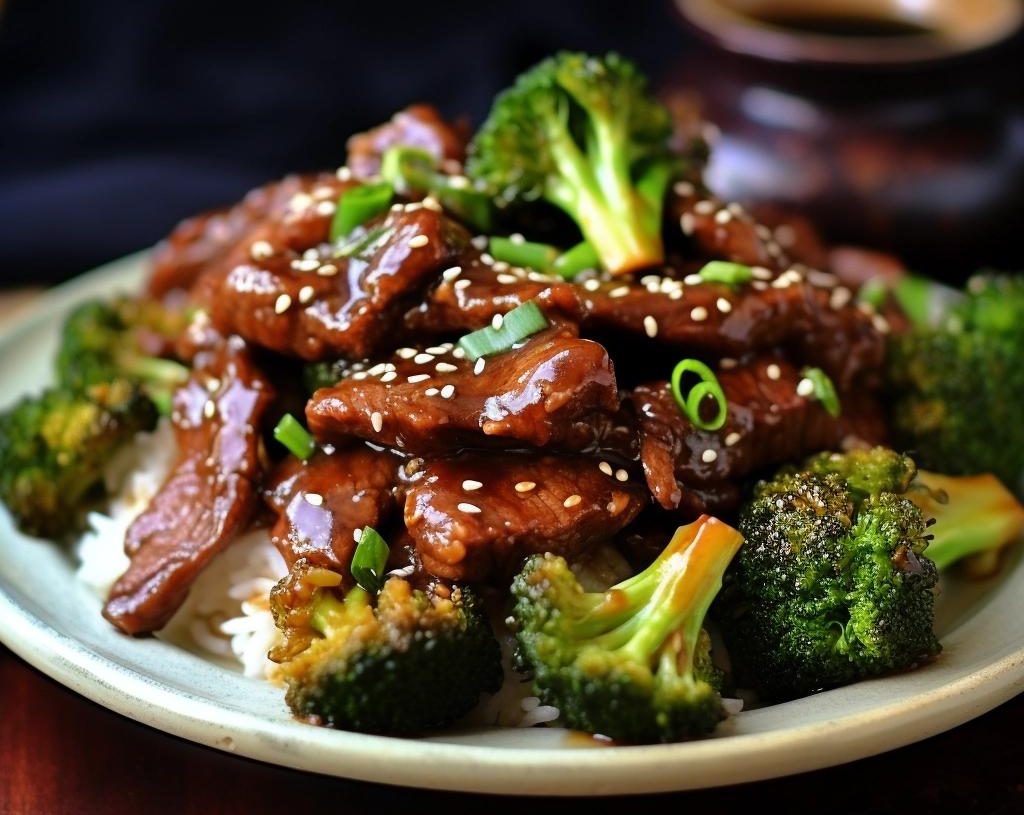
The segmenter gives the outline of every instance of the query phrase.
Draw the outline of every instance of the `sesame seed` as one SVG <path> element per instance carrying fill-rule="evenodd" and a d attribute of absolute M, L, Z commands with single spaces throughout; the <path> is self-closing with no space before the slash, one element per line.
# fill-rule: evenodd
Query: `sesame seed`
<path fill-rule="evenodd" d="M 644 316 L 643 324 L 646 335 L 650 338 L 656 337 L 658 332 L 658 324 L 655 318 L 650 315 Z"/>
<path fill-rule="evenodd" d="M 355 528 L 352 532 L 353 539 L 356 543 L 360 542 L 363 532 L 363 528 Z"/>
<path fill-rule="evenodd" d="M 351 171 L 347 166 L 342 166 L 337 169 L 336 175 L 339 180 L 346 181 L 350 180 L 352 176 Z"/>
<path fill-rule="evenodd" d="M 336 206 L 335 202 L 327 200 L 325 200 L 318 203 L 315 208 L 315 212 L 320 215 L 325 216 L 331 215 L 335 212 Z"/>
<path fill-rule="evenodd" d="M 796 389 L 797 394 L 802 397 L 809 397 L 814 394 L 815 388 L 814 384 L 809 378 L 803 378 L 798 382 Z"/>
<path fill-rule="evenodd" d="M 215 402 L 211 400 L 207 400 L 204 405 L 203 410 L 203 415 L 207 418 L 213 418 L 216 412 L 216 406 Z"/>
<path fill-rule="evenodd" d="M 482 358 L 477 359 L 474 365 L 473 371 L 474 375 L 480 375 L 484 371 L 486 362 L 485 358 L 481 357 Z"/>
<path fill-rule="evenodd" d="M 609 463 L 605 461 L 601 461 L 598 466 L 599 470 L 606 475 L 610 477 L 612 476 L 614 471 L 612 467 Z"/>
<path fill-rule="evenodd" d="M 431 354 L 427 353 L 417 353 L 413 359 L 414 363 L 419 365 L 426 364 L 433 361 L 435 357 Z"/>
<path fill-rule="evenodd" d="M 680 227 L 682 232 L 686 235 L 691 235 L 695 232 L 696 222 L 695 218 L 692 213 L 686 212 L 680 218 Z"/>
<path fill-rule="evenodd" d="M 708 312 L 706 308 L 702 306 L 697 306 L 692 309 L 690 313 L 691 319 L 696 322 L 700 322 L 706 320 L 708 316 Z"/>
<path fill-rule="evenodd" d="M 425 352 L 436 355 L 442 355 L 448 352 L 450 346 L 432 346 L 425 349 Z"/>
<path fill-rule="evenodd" d="M 506 272 L 510 267 L 508 263 L 504 261 L 496 261 L 493 265 L 493 270 L 496 272 Z"/>
<path fill-rule="evenodd" d="M 206 382 L 206 388 L 208 392 L 212 394 L 218 391 L 221 385 L 221 380 L 215 377 L 210 377 Z"/>
<path fill-rule="evenodd" d="M 460 347 L 455 347 L 451 353 L 453 357 L 460 360 L 465 358 L 465 350 Z"/>
<path fill-rule="evenodd" d="M 408 246 L 411 248 L 421 248 L 427 246 L 430 241 L 429 236 L 421 234 L 415 236 L 408 241 Z"/>
<path fill-rule="evenodd" d="M 430 387 L 424 391 L 426 396 L 434 396 L 439 393 L 439 389 L 435 387 Z"/>
<path fill-rule="evenodd" d="M 383 415 L 378 411 L 374 411 L 371 415 L 371 424 L 375 432 L 381 432 L 383 425 Z"/>
<path fill-rule="evenodd" d="M 462 488 L 467 491 L 472 491 L 479 490 L 483 486 L 482 482 L 475 480 L 467 479 L 462 482 Z"/>
<path fill-rule="evenodd" d="M 736 368 L 738 363 L 736 359 L 732 358 L 725 357 L 720 360 L 719 365 L 723 370 L 730 370 Z"/>
<path fill-rule="evenodd" d="M 673 290 L 668 294 L 669 300 L 677 300 L 683 297 L 684 293 L 682 288 L 678 288 Z"/>
<path fill-rule="evenodd" d="M 455 392 L 455 386 L 451 384 L 447 384 L 441 389 L 440 394 L 442 398 L 448 399 L 452 398 Z"/>
<path fill-rule="evenodd" d="M 711 463 L 717 460 L 718 456 L 717 452 L 712 449 L 707 449 L 702 452 L 701 458 L 704 463 Z"/>
<path fill-rule="evenodd" d="M 515 488 L 516 492 L 521 493 L 526 493 L 532 491 L 536 487 L 536 483 L 531 481 L 522 481 L 515 484 Z"/>
<path fill-rule="evenodd" d="M 776 381 L 781 378 L 781 370 L 778 365 L 773 363 L 768 365 L 766 369 L 766 374 L 770 380 Z"/>
<path fill-rule="evenodd" d="M 317 269 L 316 271 L 319 276 L 328 277 L 336 275 L 338 270 L 334 264 L 324 264 Z"/>
<path fill-rule="evenodd" d="M 467 288 L 471 285 L 471 281 L 467 279 L 462 279 L 454 283 L 454 289 L 459 290 L 463 290 Z"/>
<path fill-rule="evenodd" d="M 697 214 L 708 215 L 715 211 L 716 207 L 715 203 L 709 200 L 701 200 L 696 203 L 693 208 Z"/>
<path fill-rule="evenodd" d="M 725 438 L 724 442 L 726 446 L 733 446 L 740 441 L 741 435 L 737 432 L 730 432 Z"/>
<path fill-rule="evenodd" d="M 763 224 L 756 224 L 754 228 L 756 235 L 763 240 L 767 240 L 772 237 L 772 233 L 770 229 Z"/>
<path fill-rule="evenodd" d="M 487 236 L 482 235 L 478 235 L 471 239 L 471 243 L 476 249 L 481 250 L 486 249 L 488 244 L 488 240 Z"/>
<path fill-rule="evenodd" d="M 461 511 L 468 514 L 477 514 L 481 512 L 481 509 L 477 506 L 473 504 L 466 502 L 460 502 L 457 507 Z"/>
<path fill-rule="evenodd" d="M 884 334 L 890 332 L 890 326 L 887 320 L 881 314 L 877 314 L 872 317 L 872 323 L 877 332 Z"/>
<path fill-rule="evenodd" d="M 319 269 L 321 265 L 318 259 L 314 257 L 315 258 L 304 258 L 291 261 L 290 266 L 293 269 L 300 272 L 311 272 Z"/>
<path fill-rule="evenodd" d="M 583 284 L 584 289 L 588 291 L 593 292 L 598 290 L 600 286 L 600 282 L 596 279 L 587 279 Z"/>
<path fill-rule="evenodd" d="M 462 268 L 458 266 L 453 266 L 442 272 L 442 278 L 446 281 L 453 281 L 461 274 Z"/>
<path fill-rule="evenodd" d="M 300 289 L 298 297 L 300 304 L 308 304 L 314 297 L 315 291 L 312 286 L 305 286 Z"/>
<path fill-rule="evenodd" d="M 288 294 L 284 293 L 277 298 L 274 307 L 275 314 L 282 314 L 290 308 L 292 302 L 291 298 Z"/>
<path fill-rule="evenodd" d="M 435 212 L 442 212 L 443 208 L 438 200 L 432 196 L 426 196 L 422 202 L 422 206 L 425 208 Z"/>
<path fill-rule="evenodd" d="M 397 373 L 394 371 L 389 371 L 380 376 L 380 381 L 383 383 L 391 382 L 397 378 Z"/>
<path fill-rule="evenodd" d="M 305 501 L 311 505 L 316 506 L 321 506 L 323 503 L 323 497 L 318 493 L 305 493 Z"/>
<path fill-rule="evenodd" d="M 737 202 L 729 203 L 726 208 L 732 215 L 738 218 L 743 216 L 744 212 L 742 205 Z"/>
<path fill-rule="evenodd" d="M 703 278 L 698 274 L 695 273 L 684 276 L 683 283 L 687 285 L 698 285 L 704 282 Z"/>
<path fill-rule="evenodd" d="M 724 209 L 717 212 L 714 219 L 717 224 L 724 225 L 730 222 L 733 217 L 732 213 L 726 209 Z"/>
<path fill-rule="evenodd" d="M 758 280 L 771 280 L 774 276 L 771 270 L 761 266 L 753 266 L 751 272 L 753 277 Z"/>
<path fill-rule="evenodd" d="M 460 175 L 452 175 L 448 180 L 450 186 L 454 189 L 467 189 L 470 185 L 470 181 L 466 176 Z"/>
<path fill-rule="evenodd" d="M 618 469 L 615 473 L 615 477 L 619 482 L 623 482 L 627 481 L 629 477 L 628 472 L 624 469 Z"/>
<path fill-rule="evenodd" d="M 716 301 L 716 306 L 719 311 L 723 313 L 729 313 L 732 309 L 732 305 L 730 301 L 723 297 L 719 297 Z"/>
<path fill-rule="evenodd" d="M 486 252 L 483 252 L 480 257 L 480 261 L 486 265 L 490 266 L 494 264 L 495 261 L 492 255 Z"/>
<path fill-rule="evenodd" d="M 619 298 L 624 296 L 629 293 L 629 286 L 621 286 L 614 289 L 609 292 L 609 298 Z"/>
<path fill-rule="evenodd" d="M 788 247 L 792 247 L 796 241 L 796 233 L 793 227 L 787 224 L 783 224 L 775 228 L 774 234 L 774 238 L 781 246 Z"/>
<path fill-rule="evenodd" d="M 431 376 L 428 374 L 419 374 L 407 377 L 407 382 L 411 384 L 416 384 L 428 380 Z"/>
<path fill-rule="evenodd" d="M 564 499 L 563 506 L 566 508 L 570 508 L 574 507 L 578 505 L 582 502 L 582 498 L 579 494 L 574 494 Z"/>
<path fill-rule="evenodd" d="M 497 274 L 496 281 L 504 285 L 508 285 L 515 284 L 519 279 L 514 275 L 506 273 L 501 274 Z"/>
<path fill-rule="evenodd" d="M 268 242 L 264 240 L 260 240 L 251 244 L 250 249 L 250 255 L 255 260 L 259 260 L 271 257 L 274 253 L 273 246 Z"/>
<path fill-rule="evenodd" d="M 407 360 L 412 358 L 416 356 L 418 352 L 414 348 L 404 347 L 403 348 L 399 348 L 396 352 L 399 357 Z"/>
<path fill-rule="evenodd" d="M 359 371 L 352 374 L 351 378 L 354 380 L 359 381 L 366 379 L 368 375 L 365 371 Z"/>
<path fill-rule="evenodd" d="M 458 370 L 457 366 L 450 363 L 444 362 L 440 362 L 436 364 L 435 369 L 438 373 L 450 373 L 454 372 Z"/>
<path fill-rule="evenodd" d="M 498 313 L 493 316 L 491 322 L 491 326 L 494 330 L 498 330 L 502 327 L 504 318 L 502 314 Z"/>
<path fill-rule="evenodd" d="M 677 196 L 686 197 L 693 195 L 695 191 L 695 188 L 693 184 L 687 181 L 678 181 L 673 186 L 673 190 Z"/>
<path fill-rule="evenodd" d="M 378 363 L 367 371 L 368 375 L 373 376 L 379 376 L 387 370 L 387 367 L 385 363 Z"/>

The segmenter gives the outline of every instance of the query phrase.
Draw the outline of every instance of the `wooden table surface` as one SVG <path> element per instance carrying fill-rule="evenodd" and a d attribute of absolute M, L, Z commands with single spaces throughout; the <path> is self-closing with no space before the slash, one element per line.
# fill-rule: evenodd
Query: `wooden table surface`
<path fill-rule="evenodd" d="M 125 813 L 192 815 L 253 815 L 286 811 L 380 815 L 417 806 L 450 813 L 461 807 L 494 806 L 486 797 L 393 788 L 300 773 L 217 752 L 140 725 L 88 701 L 52 681 L 0 646 L 0 815 L 121 815 Z M 1007 815 L 1024 812 L 1024 700 L 1023 694 L 994 711 L 948 733 L 902 749 L 840 767 L 782 779 L 728 788 L 631 799 L 624 806 L 668 804 L 670 812 L 703 814 L 813 811 L 830 815 L 897 815 L 954 812 L 958 815 Z M 32 293 L 0 294 L 0 327 L 32 299 Z M 530 811 L 566 807 L 566 801 L 526 801 Z"/>

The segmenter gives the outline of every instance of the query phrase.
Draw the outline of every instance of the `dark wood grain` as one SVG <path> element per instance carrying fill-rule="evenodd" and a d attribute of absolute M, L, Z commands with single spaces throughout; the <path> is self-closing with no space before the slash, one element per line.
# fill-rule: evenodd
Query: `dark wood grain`
<path fill-rule="evenodd" d="M 0 646 L 0 814 L 5 815 L 116 815 L 127 813 L 194 815 L 258 815 L 264 813 L 375 815 L 417 809 L 449 813 L 496 805 L 485 797 L 392 788 L 299 773 L 216 752 L 164 734 L 118 716 L 58 685 Z M 1024 695 L 949 733 L 897 751 L 833 769 L 756 784 L 665 796 L 632 798 L 623 812 L 651 812 L 651 803 L 672 812 L 711 815 L 730 812 L 766 813 L 815 811 L 831 815 L 956 813 L 960 815 L 1007 815 L 1024 811 Z M 532 801 L 514 808 L 567 811 L 565 801 Z"/>

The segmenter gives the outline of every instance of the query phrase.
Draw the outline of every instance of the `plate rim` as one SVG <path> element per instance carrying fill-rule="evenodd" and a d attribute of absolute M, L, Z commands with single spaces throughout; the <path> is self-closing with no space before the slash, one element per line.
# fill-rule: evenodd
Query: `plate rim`
<path fill-rule="evenodd" d="M 161 684 L 159 676 L 135 671 L 95 651 L 24 608 L 15 599 L 16 588 L 0 578 L 0 641 L 37 669 L 86 698 L 138 722 L 212 748 L 276 765 L 364 781 L 441 790 L 512 795 L 591 795 L 652 793 L 702 788 L 774 778 L 842 764 L 909 744 L 955 727 L 995 707 L 1024 690 L 1024 640 L 1017 639 L 1003 656 L 946 684 L 891 703 L 796 727 L 667 745 L 608 747 L 596 749 L 523 748 L 461 744 L 360 734 L 279 722 L 219 706 L 217 702 Z M 104 282 L 125 282 L 142 274 L 147 250 L 96 268 L 48 291 L 0 331 L 0 352 L 21 332 L 29 330 L 54 311 L 69 308 Z M 821 751 L 821 739 L 842 734 L 843 742 Z M 438 765 L 461 766 L 462 773 L 437 772 Z M 674 777 L 671 770 L 685 761 L 688 771 Z M 785 767 L 778 763 L 785 752 Z"/>

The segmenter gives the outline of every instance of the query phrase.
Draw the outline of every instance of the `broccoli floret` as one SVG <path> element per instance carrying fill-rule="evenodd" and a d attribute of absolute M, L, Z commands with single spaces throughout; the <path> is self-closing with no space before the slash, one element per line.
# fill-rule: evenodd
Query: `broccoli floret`
<path fill-rule="evenodd" d="M 57 387 L 45 391 L 37 396 L 25 398 L 0 415 L 0 497 L 22 532 L 42 537 L 57 538 L 74 531 L 78 526 L 83 510 L 93 498 L 101 496 L 103 470 L 117 449 L 140 431 L 153 430 L 158 416 L 153 405 L 133 384 L 120 380 L 114 383 L 94 385 L 81 390 Z"/>
<path fill-rule="evenodd" d="M 56 361 L 56 372 L 59 383 L 72 389 L 123 379 L 138 383 L 164 414 L 168 413 L 173 389 L 188 379 L 188 369 L 175 361 L 154 356 L 146 352 L 142 346 L 145 336 L 171 338 L 177 336 L 185 328 L 185 314 L 167 309 L 157 302 L 122 298 L 108 302 L 89 301 L 76 308 L 65 321 Z"/>
<path fill-rule="evenodd" d="M 1011 492 L 992 474 L 956 477 L 921 471 L 907 495 L 927 516 L 934 519 L 927 554 L 941 572 L 957 562 L 962 562 L 965 571 L 972 577 L 986 577 L 997 571 L 1003 554 L 1009 545 L 1019 540 L 1024 529 L 1024 508 Z"/>
<path fill-rule="evenodd" d="M 670 113 L 649 94 L 645 79 L 630 62 L 613 53 L 601 58 L 580 53 L 559 53 L 520 75 L 513 86 L 497 96 L 489 116 L 471 143 L 467 171 L 471 177 L 495 190 L 501 204 L 543 199 L 563 210 L 574 220 L 609 272 L 623 273 L 662 262 L 661 214 L 665 190 L 681 161 L 667 151 L 671 127 Z"/>
<path fill-rule="evenodd" d="M 705 613 L 721 586 L 722 575 L 742 541 L 738 532 L 717 519 L 705 516 L 678 530 L 664 551 L 646 570 L 602 593 L 585 593 L 564 559 L 550 554 L 533 556 L 513 582 L 520 663 L 532 671 L 535 691 L 545 703 L 556 706 L 567 726 L 628 742 L 669 742 L 709 733 L 725 716 L 719 692 L 720 676 L 710 660 L 710 639 L 703 627 Z"/>
<path fill-rule="evenodd" d="M 916 474 L 913 461 L 890 450 L 879 448 L 842 454 L 822 454 L 810 460 L 802 470 L 787 469 L 756 487 L 753 499 L 742 510 L 740 528 L 745 540 L 715 611 L 740 682 L 752 685 L 767 698 L 785 699 L 912 667 L 938 654 L 941 647 L 933 632 L 933 591 L 938 581 L 937 567 L 925 556 L 929 525 L 922 511 L 903 494 Z"/>
<path fill-rule="evenodd" d="M 278 626 L 288 634 L 286 648 L 273 652 L 288 686 L 286 700 L 294 715 L 336 728 L 383 734 L 411 734 L 442 728 L 469 712 L 484 692 L 497 692 L 503 679 L 499 646 L 475 595 L 467 588 L 438 586 L 428 591 L 415 590 L 405 579 L 389 577 L 376 598 L 358 585 L 339 595 L 341 576 L 333 571 L 311 568 L 301 561 L 271 595 Z"/>
<path fill-rule="evenodd" d="M 922 467 L 950 474 L 992 473 L 1017 494 L 1024 494 L 1024 424 L 1018 414 L 1024 397 L 1024 277 L 978 276 L 970 280 L 963 297 L 931 297 L 929 301 L 942 303 L 942 314 L 935 315 L 936 308 L 916 308 L 910 302 L 903 305 L 920 320 L 908 333 L 891 338 L 887 366 L 893 431 L 900 446 L 913 452 Z M 929 297 L 929 289 L 918 296 Z"/>

